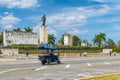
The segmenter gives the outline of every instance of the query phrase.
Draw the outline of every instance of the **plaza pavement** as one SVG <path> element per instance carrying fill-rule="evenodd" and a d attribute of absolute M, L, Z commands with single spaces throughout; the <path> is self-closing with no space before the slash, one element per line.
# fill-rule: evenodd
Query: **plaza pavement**
<path fill-rule="evenodd" d="M 38 61 L 38 56 L 29 56 L 28 58 L 24 55 L 20 56 L 17 56 L 4 58 L 0 58 L 0 65 L 5 64 L 20 64 L 33 63 L 40 63 L 39 59 Z M 61 56 L 60 59 L 61 63 L 63 61 L 70 61 L 83 60 L 92 60 L 90 59 L 95 60 L 97 59 L 98 60 L 104 58 L 102 59 L 109 58 L 120 57 L 119 55 L 115 56 L 108 56 L 110 55 L 102 56 L 98 56 L 94 55 L 92 56 L 84 56 L 86 57 L 82 56 L 83 57 L 79 56 L 68 56 L 70 57 L 66 56 Z"/>

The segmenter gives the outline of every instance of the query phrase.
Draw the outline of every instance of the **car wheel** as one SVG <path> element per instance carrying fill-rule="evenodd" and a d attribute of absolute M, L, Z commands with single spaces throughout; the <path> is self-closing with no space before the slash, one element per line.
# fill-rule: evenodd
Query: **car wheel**
<path fill-rule="evenodd" d="M 46 61 L 41 61 L 41 64 L 44 65 L 45 65 Z"/>

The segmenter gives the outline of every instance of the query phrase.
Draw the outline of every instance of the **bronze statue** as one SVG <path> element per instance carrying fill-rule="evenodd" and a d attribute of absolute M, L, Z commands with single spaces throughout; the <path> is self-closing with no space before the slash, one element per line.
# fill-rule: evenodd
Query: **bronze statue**
<path fill-rule="evenodd" d="M 46 19 L 46 15 L 43 15 L 41 19 L 42 23 L 42 26 L 45 26 Z"/>

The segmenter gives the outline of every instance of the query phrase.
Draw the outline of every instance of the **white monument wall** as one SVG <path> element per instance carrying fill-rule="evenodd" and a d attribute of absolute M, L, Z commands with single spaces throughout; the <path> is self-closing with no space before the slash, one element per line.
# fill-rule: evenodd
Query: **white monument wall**
<path fill-rule="evenodd" d="M 70 35 L 64 35 L 64 45 L 67 46 L 72 46 L 72 36 Z"/>
<path fill-rule="evenodd" d="M 20 44 L 27 45 L 38 45 L 38 37 L 37 33 L 29 32 L 20 32 L 8 31 L 4 31 L 3 34 L 3 42 L 4 46 L 7 46 L 15 44 L 18 45 L 22 45 Z"/>

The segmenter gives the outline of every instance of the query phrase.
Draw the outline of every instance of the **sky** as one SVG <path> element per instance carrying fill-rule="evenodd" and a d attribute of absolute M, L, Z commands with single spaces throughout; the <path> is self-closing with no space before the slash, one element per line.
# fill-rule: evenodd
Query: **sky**
<path fill-rule="evenodd" d="M 29 26 L 29 27 L 33 29 L 33 32 L 39 33 L 40 26 L 42 25 L 41 18 L 45 13 L 46 17 L 46 25 L 48 28 L 49 35 L 50 34 L 54 34 L 56 38 L 56 42 L 61 38 L 64 33 L 68 33 L 69 34 L 78 36 L 80 39 L 85 40 L 92 44 L 93 43 L 92 41 L 96 34 L 98 34 L 101 32 L 106 34 L 106 38 L 111 38 L 115 42 L 117 43 L 120 39 L 120 0 L 0 0 L 0 32 L 2 32 L 4 30 L 8 30 L 12 31 L 15 28 L 22 28 L 20 29 L 24 30 L 24 28 Z"/>

